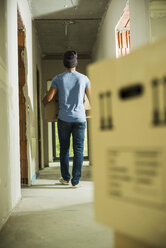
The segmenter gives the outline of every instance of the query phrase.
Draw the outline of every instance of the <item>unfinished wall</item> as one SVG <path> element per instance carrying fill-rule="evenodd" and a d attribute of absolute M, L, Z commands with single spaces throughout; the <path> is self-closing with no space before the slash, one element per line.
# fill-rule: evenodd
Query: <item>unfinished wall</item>
<path fill-rule="evenodd" d="M 6 30 L 7 24 L 7 20 L 6 15 L 7 9 L 6 2 L 5 0 L 1 0 L 0 3 L 0 59 L 0 159 L 1 157 L 0 164 L 0 196 L 1 200 L 0 205 L 0 229 L 6 220 L 11 210 L 11 184 L 9 183 L 11 179 L 10 167 L 10 163 L 8 153 L 10 147 L 9 142 L 10 144 L 9 134 L 8 136 L 9 126 L 9 118 L 8 99 L 8 95 L 7 72 L 7 52 L 6 48 L 7 36 Z M 18 200 L 19 196 L 16 196 L 17 200 Z M 18 193 L 20 197 L 20 192 L 18 192 Z"/>
<path fill-rule="evenodd" d="M 40 45 L 37 34 L 36 29 L 34 23 L 33 24 L 32 28 L 33 40 L 33 83 L 33 88 L 34 92 L 38 91 L 37 90 L 37 73 L 36 71 L 38 68 L 39 72 L 39 81 L 40 87 L 39 91 L 40 103 L 40 118 L 41 140 L 41 167 L 44 168 L 44 152 L 43 129 L 43 125 L 42 106 L 42 73 L 41 54 L 41 50 Z M 33 173 L 37 171 L 38 171 L 38 143 L 35 144 L 37 144 L 37 148 L 36 151 L 37 157 L 36 164 L 34 168 L 34 171 L 32 171 L 31 175 L 35 175 Z M 37 132 L 38 128 L 38 124 L 37 119 L 38 118 L 37 113 L 36 113 L 34 121 L 34 125 L 36 132 Z M 33 108 L 37 109 L 37 96 L 38 95 L 34 94 L 33 100 L 34 100 L 35 107 Z M 37 133 L 35 133 L 35 137 L 39 138 L 38 137 L 38 133 Z"/>
<path fill-rule="evenodd" d="M 37 140 L 37 129 L 36 90 L 36 80 L 34 72 L 37 63 L 41 73 L 40 56 L 39 50 L 35 42 L 35 34 L 33 42 L 35 53 L 33 57 L 32 34 L 32 26 L 31 15 L 27 0 L 1 0 L 0 3 L 0 78 L 0 114 L 1 118 L 0 123 L 0 155 L 1 159 L 0 166 L 0 197 L 1 201 L 0 206 L 0 228 L 4 224 L 13 208 L 15 207 L 21 197 L 20 176 L 20 159 L 19 122 L 18 73 L 18 49 L 17 26 L 17 8 L 18 6 L 26 31 L 26 48 L 25 52 L 26 74 L 26 84 L 24 91 L 26 100 L 27 116 L 27 133 L 29 176 L 29 185 L 38 168 L 37 163 L 38 159 L 37 154 L 37 146 L 34 141 Z"/>
<path fill-rule="evenodd" d="M 42 77 L 43 83 L 43 87 L 42 91 L 44 96 L 44 92 L 46 92 L 47 85 L 47 81 L 49 81 L 53 79 L 56 75 L 64 72 L 65 70 L 64 66 L 63 65 L 63 61 L 61 60 L 43 60 L 42 65 L 42 69 L 43 73 Z M 48 125 L 46 121 L 45 123 L 44 116 L 44 106 L 43 109 L 43 118 L 44 136 L 44 162 L 45 166 L 48 166 L 49 161 L 48 154 Z M 92 61 L 84 59 L 81 60 L 78 60 L 78 62 L 77 71 L 81 73 L 86 74 L 86 68 L 88 64 Z"/>
<path fill-rule="evenodd" d="M 30 171 L 30 175 L 31 183 L 35 178 L 39 168 L 38 165 L 38 118 L 37 107 L 38 109 L 37 102 L 37 68 L 39 71 L 39 85 L 40 83 L 39 96 L 41 100 L 41 97 L 42 77 L 41 60 L 41 50 L 40 48 L 38 39 L 34 25 L 32 25 L 32 53 L 33 51 L 32 64 L 33 75 L 32 82 L 32 88 L 33 96 L 30 100 L 30 102 L 33 102 L 33 107 L 31 110 L 29 123 L 29 127 L 30 135 L 29 133 L 30 141 L 30 153 L 31 153 L 29 157 L 30 159 L 30 166 L 29 164 Z M 44 162 L 43 141 L 43 137 L 41 135 L 41 165 L 43 168 Z M 41 133 L 42 135 L 42 128 L 43 130 L 42 124 L 42 120 L 40 123 Z M 41 111 L 40 112 L 40 119 L 42 118 Z M 40 102 L 40 110 L 41 108 L 41 101 Z"/>
<path fill-rule="evenodd" d="M 27 1 L 18 0 L 18 5 L 19 9 L 25 29 L 26 34 L 25 49 L 25 55 L 24 62 L 25 60 L 26 78 L 26 83 L 24 89 L 24 93 L 26 100 L 26 109 L 27 131 L 27 140 L 28 158 L 29 180 L 29 184 L 33 182 L 36 177 L 38 170 L 38 137 L 37 106 L 37 84 L 36 69 L 38 68 L 40 75 L 40 81 L 42 80 L 41 75 L 41 67 L 40 52 L 40 48 L 38 44 L 38 41 L 35 29 L 32 23 L 31 13 Z"/>
<path fill-rule="evenodd" d="M 119 20 L 122 15 L 127 2 L 127 0 L 112 0 L 109 6 L 105 17 L 100 28 L 97 40 L 93 50 L 93 59 L 94 61 L 110 57 L 116 57 L 116 47 L 115 32 L 115 28 Z M 148 0 L 129 0 L 130 17 L 131 33 L 131 50 L 139 47 L 149 42 L 149 25 Z"/>

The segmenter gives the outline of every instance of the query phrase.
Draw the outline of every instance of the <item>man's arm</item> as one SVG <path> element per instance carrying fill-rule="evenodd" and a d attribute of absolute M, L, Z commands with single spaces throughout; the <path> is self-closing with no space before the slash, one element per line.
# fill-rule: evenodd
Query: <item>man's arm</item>
<path fill-rule="evenodd" d="M 56 93 L 57 93 L 58 89 L 56 88 L 50 87 L 49 91 L 48 92 L 44 97 L 42 100 L 43 104 L 45 105 L 51 101 Z"/>
<path fill-rule="evenodd" d="M 90 104 L 91 102 L 91 88 L 86 88 L 85 92 L 89 101 Z"/>

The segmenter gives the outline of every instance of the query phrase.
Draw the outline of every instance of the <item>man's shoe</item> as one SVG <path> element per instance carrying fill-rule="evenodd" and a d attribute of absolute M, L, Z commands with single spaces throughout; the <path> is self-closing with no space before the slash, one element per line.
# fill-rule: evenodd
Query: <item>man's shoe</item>
<path fill-rule="evenodd" d="M 80 183 L 76 184 L 72 184 L 72 187 L 75 188 L 79 187 L 80 185 Z"/>
<path fill-rule="evenodd" d="M 62 176 L 60 179 L 59 177 L 59 182 L 64 185 L 69 185 L 69 181 L 64 180 Z"/>

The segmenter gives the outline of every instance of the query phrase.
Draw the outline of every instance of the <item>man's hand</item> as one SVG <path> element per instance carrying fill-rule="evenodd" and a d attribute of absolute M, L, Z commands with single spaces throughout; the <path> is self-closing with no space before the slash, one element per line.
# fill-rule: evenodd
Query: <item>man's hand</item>
<path fill-rule="evenodd" d="M 87 97 L 89 101 L 90 104 L 91 102 L 91 88 L 86 88 L 85 92 Z"/>
<path fill-rule="evenodd" d="M 42 101 L 44 105 L 45 105 L 50 102 L 53 98 L 54 96 L 57 92 L 58 91 L 57 88 L 50 87 L 50 89 L 43 98 Z"/>
<path fill-rule="evenodd" d="M 48 103 L 47 98 L 48 91 L 47 90 L 42 100 L 43 104 L 46 105 Z"/>

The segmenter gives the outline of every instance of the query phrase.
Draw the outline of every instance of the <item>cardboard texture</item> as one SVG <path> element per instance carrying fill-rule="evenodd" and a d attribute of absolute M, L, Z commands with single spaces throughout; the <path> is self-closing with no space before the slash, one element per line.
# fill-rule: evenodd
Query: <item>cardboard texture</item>
<path fill-rule="evenodd" d="M 57 120 L 58 115 L 59 111 L 59 105 L 58 98 L 58 94 L 56 94 L 50 103 L 46 104 L 45 107 L 45 120 L 48 122 L 56 122 Z"/>
<path fill-rule="evenodd" d="M 59 107 L 58 94 L 56 94 L 50 103 L 46 104 L 45 107 L 45 120 L 48 122 L 56 122 L 57 120 L 58 115 L 59 111 Z M 89 101 L 86 95 L 85 96 L 85 100 L 84 105 L 86 113 L 86 118 L 90 118 L 91 117 L 91 113 L 90 111 L 91 107 L 90 106 Z"/>
<path fill-rule="evenodd" d="M 115 237 L 114 241 L 115 245 L 115 248 L 157 248 L 156 246 L 150 245 L 147 244 L 139 240 L 139 241 L 123 234 L 117 232 L 117 234 L 115 231 Z"/>
<path fill-rule="evenodd" d="M 95 207 L 96 219 L 102 223 L 114 228 L 116 231 L 135 239 L 157 247 L 166 247 L 166 143 L 166 39 L 156 43 L 145 47 L 119 59 L 110 59 L 90 65 L 88 69 L 90 79 L 92 83 L 92 100 L 91 141 L 91 156 L 93 167 L 93 176 L 95 187 Z"/>

